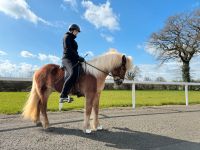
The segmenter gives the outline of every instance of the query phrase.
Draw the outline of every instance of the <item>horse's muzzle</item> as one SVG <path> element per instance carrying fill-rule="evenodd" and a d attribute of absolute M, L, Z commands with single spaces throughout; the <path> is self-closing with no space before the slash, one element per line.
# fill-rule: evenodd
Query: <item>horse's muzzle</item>
<path fill-rule="evenodd" d="M 117 85 L 121 85 L 123 82 L 125 80 L 118 77 L 116 77 L 115 79 L 114 77 L 114 81 Z"/>

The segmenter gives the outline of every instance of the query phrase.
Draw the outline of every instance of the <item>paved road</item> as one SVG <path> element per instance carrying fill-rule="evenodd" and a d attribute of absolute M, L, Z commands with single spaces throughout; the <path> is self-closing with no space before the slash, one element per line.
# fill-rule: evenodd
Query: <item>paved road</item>
<path fill-rule="evenodd" d="M 146 149 L 177 150 L 200 150 L 200 105 L 194 105 L 187 108 L 184 106 L 174 106 L 148 107 L 138 108 L 134 111 L 129 108 L 118 108 L 104 109 L 100 110 L 100 120 L 105 129 L 105 130 L 97 132 L 87 135 L 82 132 L 83 115 L 83 111 L 53 112 L 55 113 L 49 112 L 49 119 L 51 123 L 51 128 L 47 132 L 40 127 L 36 127 L 30 122 L 21 119 L 20 115 L 0 115 L 0 150 L 11 149 L 16 149 L 20 150 L 27 149 L 56 150 L 57 149 L 62 150 L 76 149 L 80 150 L 111 149 L 133 149 L 142 150 Z"/>

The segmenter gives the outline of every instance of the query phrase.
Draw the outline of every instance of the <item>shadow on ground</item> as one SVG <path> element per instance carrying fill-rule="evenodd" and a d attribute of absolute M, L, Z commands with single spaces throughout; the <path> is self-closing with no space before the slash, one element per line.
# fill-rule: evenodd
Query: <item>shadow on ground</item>
<path fill-rule="evenodd" d="M 162 109 L 168 110 L 168 112 L 156 112 L 148 113 L 135 114 L 133 113 L 132 115 L 130 111 L 130 114 L 123 115 L 125 114 L 119 115 L 110 116 L 103 114 L 98 115 L 100 116 L 99 119 L 108 119 L 119 118 L 134 117 L 145 116 L 160 115 L 177 114 L 185 113 L 189 113 L 200 112 L 199 108 L 198 110 L 182 110 L 167 108 L 161 108 L 149 107 L 145 108 L 148 109 L 148 108 L 155 109 L 160 109 L 164 110 Z M 26 126 L 13 128 L 1 129 L 0 127 L 0 133 L 3 132 L 18 130 L 21 130 L 31 128 L 36 128 L 35 124 L 30 126 Z M 62 121 L 57 122 L 53 123 L 50 123 L 50 125 L 56 125 L 70 123 L 83 122 L 83 119 L 77 119 L 79 120 Z M 16 118 L 20 118 L 19 116 L 15 117 L 9 117 L 9 115 L 5 115 L 7 116 L 2 119 Z M 81 111 L 76 111 L 82 113 L 84 112 Z"/>
<path fill-rule="evenodd" d="M 82 137 L 97 141 L 102 142 L 108 147 L 116 148 L 121 149 L 136 149 L 140 150 L 149 149 L 171 149 L 182 150 L 186 149 L 199 150 L 200 148 L 200 143 L 191 142 L 172 138 L 164 136 L 157 135 L 149 133 L 141 132 L 137 131 L 133 131 L 127 128 L 121 128 L 113 127 L 114 131 L 104 130 L 96 132 L 92 132 L 92 134 L 86 134 L 82 132 L 84 131 L 77 129 L 70 129 L 59 127 L 53 128 L 55 127 L 52 127 L 45 133 L 50 134 L 70 135 L 74 135 L 78 137 Z"/>

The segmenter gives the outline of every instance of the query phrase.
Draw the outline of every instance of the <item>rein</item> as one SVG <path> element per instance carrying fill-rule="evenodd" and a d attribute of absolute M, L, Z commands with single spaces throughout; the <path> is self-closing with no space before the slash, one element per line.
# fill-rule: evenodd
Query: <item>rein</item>
<path fill-rule="evenodd" d="M 85 61 L 86 62 L 84 62 L 86 66 L 86 64 L 92 67 L 105 74 L 114 78 L 114 76 L 109 73 L 104 71 L 100 69 L 95 66 L 92 65 Z M 129 80 L 128 78 L 124 77 L 124 79 Z"/>
<path fill-rule="evenodd" d="M 115 77 L 111 74 L 96 67 L 97 66 L 92 65 L 89 63 L 85 61 L 84 60 L 85 66 L 86 69 L 86 64 L 92 67 L 105 74 L 109 76 L 114 78 Z M 77 62 L 76 64 L 71 67 L 73 68 L 79 64 L 81 62 Z M 61 81 L 59 80 L 63 78 L 61 78 L 56 82 Z M 126 77 L 123 79 L 128 79 Z"/>
<path fill-rule="evenodd" d="M 90 64 L 85 61 L 84 63 L 92 67 L 105 74 L 112 77 L 114 76 L 112 75 L 111 74 L 100 69 Z"/>

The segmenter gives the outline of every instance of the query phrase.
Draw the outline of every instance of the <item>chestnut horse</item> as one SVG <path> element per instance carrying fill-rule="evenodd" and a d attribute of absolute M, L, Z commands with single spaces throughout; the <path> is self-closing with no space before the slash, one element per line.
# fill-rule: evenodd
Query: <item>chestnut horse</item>
<path fill-rule="evenodd" d="M 109 72 L 113 76 L 114 82 L 118 84 L 118 85 L 122 83 L 124 79 L 126 71 L 131 68 L 132 62 L 132 58 L 121 54 L 116 51 L 110 51 L 86 63 L 82 63 L 83 72 L 77 81 L 75 85 L 79 90 L 85 98 L 84 127 L 84 132 L 90 133 L 92 128 L 95 131 L 102 128 L 98 120 L 99 106 L 99 100 L 101 92 L 104 88 L 105 80 Z M 64 71 L 58 65 L 52 64 L 47 64 L 35 72 L 33 77 L 32 88 L 28 99 L 24 107 L 22 115 L 25 119 L 29 119 L 36 123 L 36 125 L 42 125 L 45 129 L 49 127 L 49 123 L 47 113 L 47 103 L 49 95 L 54 91 L 61 92 L 63 86 L 64 80 Z M 91 128 L 89 123 L 91 112 L 92 110 L 94 115 L 93 118 L 93 122 Z M 42 123 L 40 121 L 40 111 L 44 119 Z"/>

